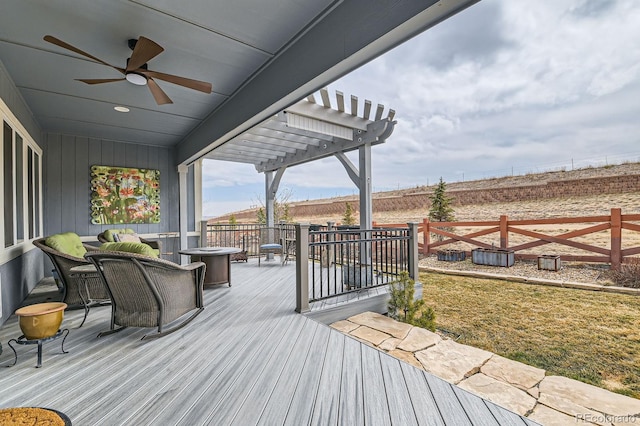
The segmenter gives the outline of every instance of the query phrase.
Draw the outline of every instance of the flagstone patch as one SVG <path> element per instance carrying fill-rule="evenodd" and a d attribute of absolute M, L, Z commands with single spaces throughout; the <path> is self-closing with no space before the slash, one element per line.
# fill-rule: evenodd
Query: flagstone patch
<path fill-rule="evenodd" d="M 440 342 L 442 339 L 439 335 L 428 330 L 417 327 L 413 327 L 409 332 L 405 339 L 398 344 L 398 348 L 405 351 L 416 352 L 433 346 Z"/>
<path fill-rule="evenodd" d="M 350 335 L 351 335 L 365 341 L 377 346 L 385 340 L 391 337 L 389 335 L 365 326 L 361 326 L 351 332 Z"/>
<path fill-rule="evenodd" d="M 349 318 L 348 319 L 349 321 L 386 333 L 400 339 L 404 339 L 413 327 L 413 326 L 395 320 L 389 317 L 373 312 L 366 312 Z"/>
<path fill-rule="evenodd" d="M 494 355 L 481 367 L 481 372 L 500 381 L 513 385 L 525 391 L 533 387 L 545 378 L 545 370 L 505 358 L 498 355 Z"/>
<path fill-rule="evenodd" d="M 525 415 L 535 407 L 536 403 L 536 399 L 524 391 L 516 387 L 495 379 L 479 372 L 458 383 L 458 386 L 484 398 L 521 415 Z"/>
<path fill-rule="evenodd" d="M 469 346 L 459 344 L 451 340 L 444 340 L 434 346 L 422 351 L 416 352 L 415 356 L 420 362 L 425 370 L 452 383 L 456 384 L 467 377 L 478 372 L 480 368 L 493 354 L 487 351 Z"/>

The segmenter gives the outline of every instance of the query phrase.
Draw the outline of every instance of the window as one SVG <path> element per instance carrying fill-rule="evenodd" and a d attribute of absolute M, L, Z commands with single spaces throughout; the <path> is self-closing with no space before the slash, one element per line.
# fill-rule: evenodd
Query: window
<path fill-rule="evenodd" d="M 41 158 L 42 152 L 38 145 L 33 141 L 0 99 L 0 119 L 2 123 L 2 130 L 0 134 L 0 162 L 3 168 L 0 178 L 0 186 L 3 190 L 3 216 L 0 226 L 0 247 L 8 248 L 18 245 L 26 240 L 41 237 L 42 219 L 41 202 L 42 198 L 41 189 Z"/>

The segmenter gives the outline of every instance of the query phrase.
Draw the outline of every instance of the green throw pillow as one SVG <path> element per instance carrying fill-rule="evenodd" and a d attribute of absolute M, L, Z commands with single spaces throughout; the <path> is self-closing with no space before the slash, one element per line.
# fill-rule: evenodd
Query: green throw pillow
<path fill-rule="evenodd" d="M 103 235 L 104 235 L 105 239 L 109 241 L 110 242 L 114 242 L 115 240 L 113 234 L 133 234 L 136 232 L 132 229 L 126 228 L 128 229 L 111 229 L 104 231 Z"/>
<path fill-rule="evenodd" d="M 82 258 L 86 252 L 86 250 L 77 234 L 72 232 L 68 232 L 66 233 L 56 234 L 46 238 L 45 243 L 47 246 L 62 253 L 78 258 Z"/>
<path fill-rule="evenodd" d="M 132 253 L 144 255 L 151 257 L 157 258 L 158 256 L 156 250 L 152 249 L 149 245 L 143 243 L 127 242 L 107 242 L 109 243 L 104 243 L 100 246 L 100 250 L 109 251 L 116 251 Z"/>

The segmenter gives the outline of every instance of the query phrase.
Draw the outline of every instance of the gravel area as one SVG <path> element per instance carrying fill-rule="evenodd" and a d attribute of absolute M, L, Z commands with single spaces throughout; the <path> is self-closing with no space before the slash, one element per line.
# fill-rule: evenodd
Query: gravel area
<path fill-rule="evenodd" d="M 436 255 L 425 257 L 418 262 L 420 267 L 462 271 L 468 271 L 538 279 L 604 285 L 609 285 L 613 284 L 606 277 L 608 269 L 608 265 L 602 265 L 578 263 L 571 263 L 565 262 L 562 266 L 560 271 L 556 271 L 538 270 L 536 262 L 516 261 L 512 267 L 501 267 L 472 264 L 470 257 L 463 261 L 454 262 L 438 261 Z"/>

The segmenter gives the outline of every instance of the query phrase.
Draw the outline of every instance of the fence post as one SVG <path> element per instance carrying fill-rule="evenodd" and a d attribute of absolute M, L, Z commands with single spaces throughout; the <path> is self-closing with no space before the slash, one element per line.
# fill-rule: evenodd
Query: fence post
<path fill-rule="evenodd" d="M 207 226 L 208 221 L 203 219 L 200 223 L 200 237 L 199 246 L 202 247 L 208 247 L 208 241 L 207 237 L 208 225 Z"/>
<path fill-rule="evenodd" d="M 506 215 L 501 215 L 500 218 L 500 248 L 502 249 L 506 249 L 509 247 L 508 234 L 508 216 Z"/>
<path fill-rule="evenodd" d="M 423 221 L 423 252 L 421 252 L 425 255 L 428 255 L 430 251 L 429 244 L 430 246 L 430 223 L 428 218 L 424 218 Z"/>
<path fill-rule="evenodd" d="M 615 270 L 619 270 L 621 266 L 622 262 L 621 241 L 621 227 L 622 223 L 621 216 L 621 208 L 612 208 L 611 211 L 610 223 L 611 225 L 611 253 L 610 255 L 611 269 Z"/>
<path fill-rule="evenodd" d="M 408 269 L 409 275 L 413 280 L 417 280 L 419 272 L 419 268 L 418 263 L 419 259 L 418 240 L 418 223 L 411 222 L 407 224 L 409 228 L 408 261 Z"/>
<path fill-rule="evenodd" d="M 299 313 L 310 312 L 309 303 L 309 223 L 300 223 L 295 225 L 296 233 L 296 307 L 295 311 Z"/>

